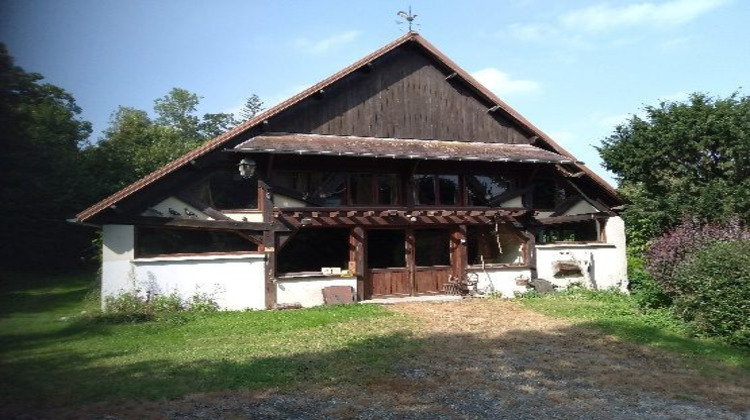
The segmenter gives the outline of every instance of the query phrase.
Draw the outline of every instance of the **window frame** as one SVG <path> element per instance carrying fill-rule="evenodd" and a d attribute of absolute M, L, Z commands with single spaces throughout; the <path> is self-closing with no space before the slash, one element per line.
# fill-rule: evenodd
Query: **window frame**
<path fill-rule="evenodd" d="M 595 218 L 590 219 L 544 225 L 538 228 L 535 237 L 536 242 L 538 245 L 573 244 L 599 244 L 606 243 L 604 235 L 604 224 L 599 220 Z M 597 239 L 595 240 L 566 240 L 542 241 L 542 236 L 546 230 L 560 228 L 570 225 L 581 225 L 584 224 L 593 224 Z"/>
<path fill-rule="evenodd" d="M 219 256 L 234 255 L 254 255 L 263 254 L 263 245 L 258 243 L 235 231 L 222 230 L 214 229 L 152 226 L 134 225 L 133 248 L 134 259 L 166 258 L 175 257 Z M 256 246 L 256 250 L 252 251 L 248 250 L 238 251 L 224 251 L 192 252 L 164 253 L 156 254 L 143 254 L 139 246 L 139 242 L 143 234 L 142 229 L 166 230 L 171 231 L 187 231 L 210 232 L 223 232 L 235 235 L 244 240 Z"/>
<path fill-rule="evenodd" d="M 517 238 L 521 244 L 521 250 L 522 262 L 518 263 L 487 263 L 483 264 L 479 263 L 472 263 L 469 257 L 469 251 L 468 246 L 470 239 L 470 230 L 475 229 L 485 229 L 491 232 L 494 227 L 493 225 L 469 225 L 466 230 L 467 250 L 467 269 L 473 269 L 485 267 L 492 268 L 525 268 L 530 267 L 529 242 L 529 238 L 526 237 L 519 232 L 512 228 L 508 228 L 508 234 Z"/>

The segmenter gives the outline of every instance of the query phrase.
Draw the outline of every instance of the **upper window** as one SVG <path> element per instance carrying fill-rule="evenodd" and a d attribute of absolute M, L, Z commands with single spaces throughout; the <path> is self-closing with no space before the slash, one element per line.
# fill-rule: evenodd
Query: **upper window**
<path fill-rule="evenodd" d="M 344 174 L 340 174 L 328 172 L 296 171 L 294 172 L 279 172 L 274 177 L 274 186 L 289 190 L 294 191 L 299 199 L 322 206 L 336 206 L 342 204 L 346 189 L 346 178 Z"/>
<path fill-rule="evenodd" d="M 538 230 L 536 239 L 537 243 L 542 244 L 560 242 L 595 242 L 600 240 L 599 227 L 596 220 L 586 220 L 586 221 L 566 223 L 553 225 L 544 226 Z"/>
<path fill-rule="evenodd" d="M 466 176 L 467 197 L 468 205 L 473 206 L 482 206 L 497 205 L 494 200 L 509 189 L 510 182 L 503 177 L 497 176 L 476 175 L 476 176 Z"/>
<path fill-rule="evenodd" d="M 453 175 L 416 174 L 413 179 L 414 191 L 414 201 L 416 205 L 445 205 L 454 206 L 460 204 L 461 196 L 460 198 L 459 175 Z"/>
<path fill-rule="evenodd" d="M 196 198 L 216 209 L 256 209 L 258 206 L 258 190 L 257 177 L 253 177 L 249 179 L 242 178 L 236 171 L 220 170 L 213 173 L 192 189 L 192 192 Z"/>
<path fill-rule="evenodd" d="M 398 203 L 398 187 L 397 176 L 394 174 L 376 174 L 354 173 L 349 175 L 350 204 L 355 206 L 360 205 L 390 205 Z"/>
<path fill-rule="evenodd" d="M 180 254 L 229 253 L 242 252 L 253 252 L 258 251 L 258 245 L 246 238 L 234 232 L 188 229 L 174 229 L 155 227 L 138 227 L 136 231 L 136 257 L 149 257 Z"/>

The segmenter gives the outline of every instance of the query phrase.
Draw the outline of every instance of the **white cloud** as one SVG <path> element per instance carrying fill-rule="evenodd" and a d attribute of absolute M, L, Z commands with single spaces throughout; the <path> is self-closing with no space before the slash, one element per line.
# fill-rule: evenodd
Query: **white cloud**
<path fill-rule="evenodd" d="M 687 23 L 708 12 L 726 3 L 728 0 L 675 0 L 663 3 L 645 2 L 621 6 L 612 6 L 608 4 L 599 4 L 570 12 L 561 17 L 560 22 L 567 29 L 591 32 L 600 32 L 609 31 L 621 28 L 639 26 L 674 26 Z"/>
<path fill-rule="evenodd" d="M 608 115 L 598 116 L 597 123 L 601 126 L 607 128 L 613 128 L 617 126 L 626 122 L 633 114 L 615 114 L 613 115 Z"/>
<path fill-rule="evenodd" d="M 572 10 L 546 22 L 512 23 L 500 32 L 500 36 L 513 38 L 523 41 L 552 46 L 562 46 L 570 49 L 583 50 L 590 50 L 596 47 L 594 35 L 614 34 L 619 35 L 626 33 L 627 37 L 621 37 L 607 42 L 611 46 L 616 46 L 630 44 L 647 36 L 643 30 L 658 30 L 664 28 L 671 28 L 688 23 L 734 0 L 672 0 L 667 2 L 646 1 L 624 5 L 613 5 L 609 3 L 599 3 L 588 7 Z M 678 45 L 685 41 L 674 39 L 674 44 Z M 642 31 L 634 31 L 638 27 Z M 674 45 L 666 44 L 667 48 Z"/>
<path fill-rule="evenodd" d="M 306 38 L 300 38 L 294 41 L 294 47 L 311 54 L 322 54 L 352 42 L 361 35 L 361 31 L 353 30 L 330 36 L 326 38 L 318 40 L 313 40 Z"/>
<path fill-rule="evenodd" d="M 549 135 L 554 141 L 563 146 L 573 144 L 578 139 L 578 135 L 572 132 L 566 131 L 557 131 L 549 133 Z"/>
<path fill-rule="evenodd" d="M 540 42 L 555 36 L 557 31 L 552 27 L 548 25 L 534 24 L 526 24 L 514 23 L 509 25 L 507 29 L 508 33 L 513 37 L 520 40 L 530 42 Z"/>
<path fill-rule="evenodd" d="M 685 91 L 679 91 L 670 94 L 659 97 L 659 99 L 653 103 L 657 103 L 662 101 L 667 102 L 684 102 L 688 100 L 690 96 L 690 93 Z"/>
<path fill-rule="evenodd" d="M 526 80 L 514 79 L 506 73 L 496 68 L 485 68 L 472 73 L 471 74 L 477 81 L 501 97 L 518 94 L 535 93 L 541 90 L 540 84 L 531 80 Z"/>

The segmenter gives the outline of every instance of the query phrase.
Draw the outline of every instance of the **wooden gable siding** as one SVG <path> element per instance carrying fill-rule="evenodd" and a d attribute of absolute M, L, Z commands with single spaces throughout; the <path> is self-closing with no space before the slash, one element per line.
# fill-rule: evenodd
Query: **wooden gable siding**
<path fill-rule="evenodd" d="M 439 67 L 434 59 L 428 58 L 420 48 L 406 44 L 375 61 L 371 69 L 357 71 L 270 120 L 266 130 L 283 132 L 406 138 L 513 143 L 529 143 L 529 137 L 502 115 L 502 111 L 488 112 L 492 105 L 481 99 L 458 78 L 446 79 L 446 71 Z"/>

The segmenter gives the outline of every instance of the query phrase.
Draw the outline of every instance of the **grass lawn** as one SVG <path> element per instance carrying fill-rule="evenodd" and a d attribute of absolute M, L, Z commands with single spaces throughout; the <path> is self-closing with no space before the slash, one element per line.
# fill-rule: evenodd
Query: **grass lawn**
<path fill-rule="evenodd" d="M 0 389 L 0 412 L 27 407 L 72 407 L 89 403 L 138 399 L 159 400 L 205 392 L 300 387 L 343 387 L 376 383 L 427 350 L 442 353 L 449 336 L 444 332 L 432 336 L 415 317 L 371 305 L 338 306 L 286 311 L 187 313 L 157 322 L 118 324 L 95 321 L 80 312 L 97 310 L 99 300 L 88 292 L 95 276 L 91 274 L 61 276 L 4 276 L 0 296 L 0 375 L 4 384 Z M 640 314 L 627 296 L 589 292 L 585 290 L 521 300 L 526 307 L 552 316 L 572 319 L 578 325 L 596 328 L 631 341 L 676 352 L 696 362 L 710 361 L 706 366 L 726 365 L 727 371 L 750 369 L 750 351 L 734 348 L 716 341 L 689 338 L 681 327 L 662 313 Z M 480 320 L 467 315 L 457 325 L 478 325 L 480 330 L 492 325 L 491 314 Z M 721 376 L 722 369 L 713 368 L 704 372 Z M 512 341 L 497 340 L 500 346 Z M 463 344 L 471 341 L 457 338 Z"/>
<path fill-rule="evenodd" d="M 716 339 L 698 338 L 692 337 L 686 325 L 670 316 L 667 310 L 641 311 L 629 296 L 613 292 L 595 292 L 583 289 L 572 289 L 568 291 L 521 299 L 522 303 L 528 308 L 551 316 L 567 318 L 578 324 L 595 328 L 628 341 L 659 348 L 679 354 L 693 360 L 700 367 L 703 361 L 714 361 L 730 367 L 750 370 L 750 350 L 731 346 Z"/>
<path fill-rule="evenodd" d="M 370 378 L 389 371 L 396 361 L 416 346 L 408 340 L 409 320 L 372 305 L 339 306 L 290 311 L 188 313 L 167 321 L 132 324 L 111 324 L 93 321 L 81 315 L 81 311 L 95 309 L 98 302 L 86 296 L 94 275 L 84 274 L 61 277 L 31 276 L 13 276 L 0 297 L 0 373 L 5 385 L 0 390 L 0 407 L 33 405 L 60 406 L 108 400 L 140 398 L 151 399 L 169 398 L 192 393 L 287 386 L 298 380 L 309 380 L 321 385 L 343 381 L 366 383 Z"/>

